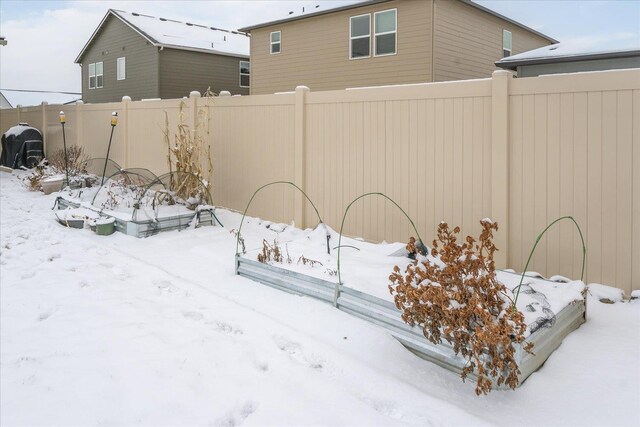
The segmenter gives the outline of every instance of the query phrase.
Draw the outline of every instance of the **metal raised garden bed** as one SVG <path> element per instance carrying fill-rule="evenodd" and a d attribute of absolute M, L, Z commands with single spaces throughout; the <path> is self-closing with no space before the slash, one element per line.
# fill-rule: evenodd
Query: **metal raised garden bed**
<path fill-rule="evenodd" d="M 336 308 L 380 326 L 418 356 L 459 374 L 466 363 L 463 358 L 454 354 L 451 346 L 445 341 L 437 346 L 425 338 L 420 328 L 408 326 L 402 319 L 400 311 L 393 303 L 341 285 Z M 336 283 L 253 260 L 236 255 L 236 270 L 239 275 L 268 286 L 291 293 L 308 296 L 333 304 Z M 520 369 L 519 384 L 540 367 L 568 334 L 585 322 L 586 305 L 584 300 L 572 303 L 559 312 L 552 327 L 538 329 L 525 340 L 534 343 L 533 354 L 523 351 L 523 344 L 515 344 L 517 362 Z M 503 389 L 509 388 L 504 384 L 496 388 Z"/>
<path fill-rule="evenodd" d="M 115 230 L 133 236 L 141 238 L 150 236 L 164 231 L 181 230 L 189 227 L 190 222 L 197 216 L 199 216 L 197 227 L 207 225 L 215 225 L 214 215 L 212 211 L 207 210 L 176 216 L 166 217 L 161 217 L 154 221 L 150 219 L 142 221 L 125 220 L 115 217 Z M 69 207 L 75 208 L 80 207 L 79 203 L 70 201 L 62 197 L 57 197 L 56 202 L 58 209 L 65 209 Z M 112 217 L 103 212 L 100 213 L 107 217 Z"/>

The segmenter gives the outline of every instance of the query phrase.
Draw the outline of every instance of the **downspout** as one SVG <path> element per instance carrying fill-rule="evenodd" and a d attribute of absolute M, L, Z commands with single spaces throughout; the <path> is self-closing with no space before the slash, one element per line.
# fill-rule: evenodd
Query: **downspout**
<path fill-rule="evenodd" d="M 157 72 L 157 98 L 162 98 L 161 95 L 160 73 L 161 61 L 160 56 L 160 52 L 164 49 L 164 45 L 155 45 L 159 47 L 158 51 L 158 55 Z"/>
<path fill-rule="evenodd" d="M 434 51 L 435 43 L 434 39 L 435 35 L 435 13 L 436 9 L 435 4 L 436 0 L 432 0 L 431 3 L 431 81 L 435 83 L 435 62 L 434 60 L 435 56 Z"/>

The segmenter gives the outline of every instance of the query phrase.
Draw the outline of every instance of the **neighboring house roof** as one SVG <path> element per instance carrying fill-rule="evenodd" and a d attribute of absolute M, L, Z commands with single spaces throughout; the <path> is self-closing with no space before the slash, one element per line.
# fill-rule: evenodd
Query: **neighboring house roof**
<path fill-rule="evenodd" d="M 249 32 L 252 30 L 274 25 L 285 23 L 336 12 L 346 10 L 392 1 L 393 0 L 367 0 L 361 2 L 333 8 L 321 10 L 304 14 L 292 15 L 284 19 L 277 20 L 254 25 L 239 29 L 239 31 L 245 32 Z M 468 5 L 500 18 L 550 41 L 553 43 L 557 43 L 558 41 L 550 37 L 520 23 L 485 7 L 479 5 L 469 0 L 459 0 Z"/>
<path fill-rule="evenodd" d="M 0 93 L 0 109 L 13 108 L 12 104 L 11 104 L 1 91 Z"/>
<path fill-rule="evenodd" d="M 82 97 L 78 94 L 65 93 L 55 92 L 23 91 L 2 90 L 0 93 L 13 107 L 19 106 L 30 106 L 39 105 L 43 102 L 47 102 L 49 104 L 66 104 L 73 103 Z"/>
<path fill-rule="evenodd" d="M 127 12 L 119 10 L 110 9 L 85 45 L 74 63 L 78 63 L 89 46 L 101 29 L 109 16 L 115 17 L 131 28 L 155 46 L 232 56 L 249 57 L 249 48 L 250 40 L 248 35 L 236 31 L 232 31 L 190 23 L 185 23 L 171 19 L 159 18 L 147 15 Z"/>
<path fill-rule="evenodd" d="M 590 60 L 618 58 L 640 56 L 640 46 L 637 48 L 621 50 L 610 50 L 594 48 L 587 48 L 568 43 L 559 43 L 546 46 L 504 58 L 496 62 L 495 65 L 502 68 L 514 70 L 519 66 L 527 65 L 557 63 Z"/>

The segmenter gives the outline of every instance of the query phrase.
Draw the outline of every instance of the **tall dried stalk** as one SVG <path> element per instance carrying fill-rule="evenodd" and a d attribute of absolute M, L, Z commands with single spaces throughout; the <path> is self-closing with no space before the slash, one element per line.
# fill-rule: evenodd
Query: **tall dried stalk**
<path fill-rule="evenodd" d="M 165 110 L 165 118 L 164 139 L 168 149 L 167 159 L 170 173 L 170 190 L 183 200 L 196 199 L 202 203 L 210 203 L 211 184 L 210 179 L 212 172 L 211 148 L 207 142 L 210 134 L 208 108 L 200 107 L 195 112 L 195 125 L 192 129 L 186 122 L 187 118 L 184 110 L 185 102 L 181 100 L 177 129 L 173 134 L 173 144 L 171 140 L 168 114 Z"/>

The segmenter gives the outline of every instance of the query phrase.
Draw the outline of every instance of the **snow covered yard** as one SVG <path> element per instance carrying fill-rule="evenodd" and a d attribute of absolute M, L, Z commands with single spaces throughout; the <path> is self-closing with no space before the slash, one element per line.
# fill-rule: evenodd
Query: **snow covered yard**
<path fill-rule="evenodd" d="M 0 174 L 0 424 L 7 425 L 434 425 L 638 425 L 640 421 L 640 302 L 605 304 L 589 298 L 587 323 L 571 334 L 541 368 L 516 391 L 493 391 L 489 396 L 475 397 L 473 381 L 463 384 L 457 375 L 414 356 L 384 331 L 317 301 L 287 294 L 234 275 L 235 237 L 228 232 L 239 225 L 240 215 L 218 210 L 224 227 L 207 227 L 138 239 L 118 233 L 105 238 L 85 230 L 66 229 L 55 222 L 51 209 L 55 196 L 28 192 L 14 175 Z M 257 247 L 262 238 L 273 239 L 275 234 L 251 221 L 242 231 L 249 247 Z"/>

